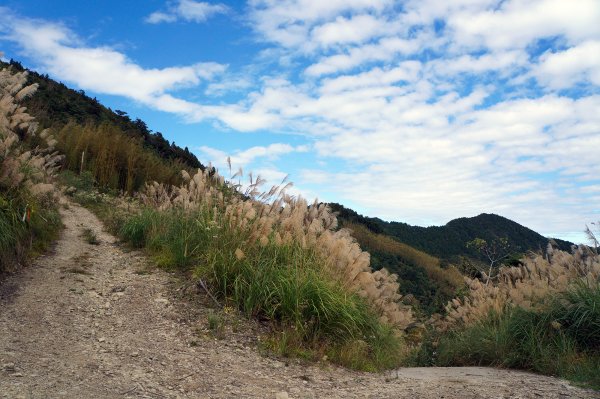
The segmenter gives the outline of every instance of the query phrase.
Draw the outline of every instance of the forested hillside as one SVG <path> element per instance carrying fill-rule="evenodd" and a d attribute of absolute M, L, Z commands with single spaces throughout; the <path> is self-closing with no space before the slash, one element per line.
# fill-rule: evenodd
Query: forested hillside
<path fill-rule="evenodd" d="M 453 266 L 444 264 L 437 258 L 396 240 L 389 236 L 374 233 L 361 223 L 345 222 L 344 227 L 349 228 L 363 249 L 369 252 L 371 256 L 371 266 L 374 270 L 387 269 L 392 273 L 397 274 L 401 293 L 406 296 L 405 301 L 409 302 L 417 309 L 427 314 L 441 312 L 448 301 L 454 297 L 459 289 L 464 286 L 463 275 Z"/>
<path fill-rule="evenodd" d="M 97 99 L 87 96 L 83 90 L 74 90 L 61 83 L 54 80 L 45 75 L 24 68 L 19 62 L 11 60 L 9 64 L 0 61 L 0 68 L 11 66 L 14 71 L 28 71 L 28 84 L 37 84 L 38 88 L 35 96 L 27 97 L 22 103 L 43 127 L 59 128 L 71 122 L 81 125 L 92 124 L 96 126 L 106 124 L 125 133 L 128 137 L 140 139 L 144 146 L 154 151 L 164 159 L 177 160 L 192 168 L 205 168 L 196 157 L 186 148 L 182 148 L 164 138 L 162 132 L 152 132 L 147 126 L 145 122 L 139 119 L 132 120 L 124 111 L 110 109 L 99 103 Z"/>
<path fill-rule="evenodd" d="M 511 252 L 521 254 L 530 251 L 539 251 L 545 249 L 550 239 L 543 236 L 530 229 L 502 216 L 484 213 L 474 217 L 466 217 L 455 219 L 442 226 L 421 227 L 399 222 L 387 222 L 377 218 L 366 217 L 342 205 L 333 203 L 329 205 L 339 214 L 339 218 L 344 222 L 351 222 L 361 224 L 365 226 L 374 233 L 387 235 L 399 241 L 437 257 L 455 262 L 460 261 L 461 255 L 476 259 L 482 259 L 476 248 L 469 248 L 466 244 L 476 238 L 480 238 L 489 242 L 500 239 L 507 239 Z M 569 251 L 573 243 L 558 239 L 552 239 L 553 245 L 559 249 Z"/>

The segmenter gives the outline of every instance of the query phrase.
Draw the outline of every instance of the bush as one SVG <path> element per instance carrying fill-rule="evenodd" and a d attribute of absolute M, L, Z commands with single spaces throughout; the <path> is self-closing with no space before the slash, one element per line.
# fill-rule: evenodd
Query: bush
<path fill-rule="evenodd" d="M 592 349 L 600 352 L 600 284 L 592 284 L 586 281 L 578 281 L 566 292 L 557 299 L 553 304 L 550 313 L 550 318 L 559 323 L 562 329 L 570 336 L 575 339 L 579 347 Z"/>

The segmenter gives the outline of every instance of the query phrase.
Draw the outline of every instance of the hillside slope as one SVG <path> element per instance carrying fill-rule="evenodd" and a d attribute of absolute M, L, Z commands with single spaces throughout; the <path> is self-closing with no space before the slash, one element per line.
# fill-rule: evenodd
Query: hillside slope
<path fill-rule="evenodd" d="M 35 95 L 24 100 L 22 104 L 28 108 L 28 112 L 44 127 L 53 127 L 58 130 L 70 122 L 74 122 L 80 125 L 90 124 L 99 125 L 104 123 L 120 130 L 129 137 L 141 139 L 146 147 L 151 149 L 162 158 L 168 160 L 178 160 L 190 168 L 205 168 L 193 153 L 186 147 L 182 148 L 164 138 L 161 132 L 152 132 L 147 126 L 145 122 L 139 119 L 132 120 L 125 112 L 108 108 L 103 105 L 96 99 L 88 96 L 81 90 L 74 90 L 61 83 L 35 71 L 24 68 L 19 62 L 12 60 L 8 63 L 0 62 L 0 69 L 9 66 L 15 71 L 29 71 L 28 84 L 38 84 L 38 89 Z"/>
<path fill-rule="evenodd" d="M 414 306 L 428 314 L 442 311 L 447 302 L 453 298 L 458 290 L 464 285 L 463 275 L 453 266 L 443 265 L 440 259 L 398 241 L 387 235 L 374 233 L 361 223 L 345 222 L 344 227 L 349 228 L 356 239 L 364 250 L 369 252 L 371 256 L 371 266 L 375 271 L 384 268 L 398 275 L 400 286 L 399 291 L 404 295 L 411 295 L 404 299 Z"/>
<path fill-rule="evenodd" d="M 467 256 L 478 259 L 479 255 L 476 250 L 466 247 L 466 243 L 476 238 L 480 238 L 490 241 L 500 238 L 507 238 L 513 252 L 520 252 L 544 250 L 550 239 L 541 235 L 530 229 L 502 216 L 483 213 L 474 217 L 466 217 L 455 219 L 442 226 L 421 227 L 399 222 L 387 222 L 377 218 L 372 218 L 363 216 L 354 211 L 339 204 L 330 204 L 342 220 L 362 224 L 375 233 L 384 234 L 429 254 L 443 259 L 456 260 L 461 256 Z M 573 243 L 557 239 L 553 239 L 560 250 L 570 251 Z"/>

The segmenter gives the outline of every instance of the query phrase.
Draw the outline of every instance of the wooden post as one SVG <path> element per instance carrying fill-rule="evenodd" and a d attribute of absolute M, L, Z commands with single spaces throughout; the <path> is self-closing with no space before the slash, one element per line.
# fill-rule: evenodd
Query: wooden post
<path fill-rule="evenodd" d="M 80 170 L 80 175 L 82 174 L 84 166 L 85 152 L 86 151 L 82 151 L 81 161 Z"/>

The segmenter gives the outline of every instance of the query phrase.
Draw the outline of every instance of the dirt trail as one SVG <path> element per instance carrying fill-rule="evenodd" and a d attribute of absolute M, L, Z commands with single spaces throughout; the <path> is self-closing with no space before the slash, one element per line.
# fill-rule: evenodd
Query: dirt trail
<path fill-rule="evenodd" d="M 403 369 L 382 375 L 354 372 L 327 365 L 303 365 L 297 362 L 261 357 L 251 334 L 228 333 L 218 340 L 205 333 L 208 310 L 198 298 L 193 303 L 177 289 L 172 276 L 161 271 L 148 272 L 146 260 L 139 252 L 129 252 L 104 230 L 99 220 L 87 210 L 70 203 L 62 212 L 66 228 L 51 254 L 38 258 L 33 265 L 0 284 L 0 398 L 286 398 L 355 398 L 585 398 L 600 397 L 597 393 L 576 388 L 561 380 L 519 372 L 481 368 L 425 368 Z M 81 235 L 84 228 L 92 229 L 99 238 L 99 245 L 88 244 Z"/>

